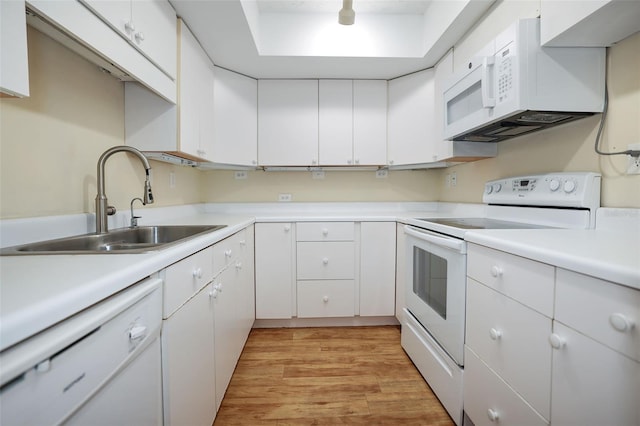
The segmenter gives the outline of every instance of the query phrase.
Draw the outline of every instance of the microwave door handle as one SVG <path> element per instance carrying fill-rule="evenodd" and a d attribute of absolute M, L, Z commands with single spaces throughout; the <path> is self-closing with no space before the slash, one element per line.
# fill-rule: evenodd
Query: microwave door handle
<path fill-rule="evenodd" d="M 439 235 L 425 230 L 418 230 L 409 226 L 405 226 L 405 234 L 431 243 L 437 245 L 445 247 L 456 251 L 460 253 L 465 253 L 465 246 L 464 241 Z"/>
<path fill-rule="evenodd" d="M 494 57 L 484 57 L 482 64 L 481 84 L 481 88 L 482 104 L 483 108 L 491 108 L 495 107 L 496 102 L 495 97 L 490 97 L 490 77 L 489 68 L 494 68 Z"/>

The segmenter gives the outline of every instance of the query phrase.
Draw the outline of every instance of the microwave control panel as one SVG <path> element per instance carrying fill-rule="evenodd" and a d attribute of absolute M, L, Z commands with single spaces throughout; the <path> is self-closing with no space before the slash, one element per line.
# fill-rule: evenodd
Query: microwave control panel
<path fill-rule="evenodd" d="M 516 47 L 515 43 L 511 43 L 495 54 L 496 90 L 496 103 L 501 103 L 510 100 L 514 95 L 514 83 L 515 67 L 517 67 L 516 54 Z"/>
<path fill-rule="evenodd" d="M 486 183 L 483 198 L 483 202 L 496 205 L 514 205 L 549 206 L 579 208 L 589 208 L 598 207 L 600 203 L 600 190 L 601 174 L 586 172 L 582 173 L 560 172 L 548 174 L 514 177 L 495 180 Z"/>

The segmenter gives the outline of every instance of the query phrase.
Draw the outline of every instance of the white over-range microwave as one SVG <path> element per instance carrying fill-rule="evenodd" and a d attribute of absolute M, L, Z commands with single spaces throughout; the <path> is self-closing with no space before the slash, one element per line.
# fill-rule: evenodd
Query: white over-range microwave
<path fill-rule="evenodd" d="M 503 32 L 467 63 L 464 71 L 455 75 L 444 86 L 444 138 L 448 140 L 483 142 L 496 142 L 578 119 L 603 111 L 605 94 L 606 54 L 605 48 L 545 48 L 540 46 L 539 18 L 518 20 Z"/>

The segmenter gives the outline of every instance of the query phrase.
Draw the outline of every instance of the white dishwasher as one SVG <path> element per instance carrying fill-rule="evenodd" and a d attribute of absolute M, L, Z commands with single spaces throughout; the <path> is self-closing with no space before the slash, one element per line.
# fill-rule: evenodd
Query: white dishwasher
<path fill-rule="evenodd" d="M 162 425 L 161 351 L 159 339 L 162 315 L 162 279 L 148 278 L 11 348 L 0 353 L 0 422 L 3 426 L 65 424 L 76 425 Z"/>

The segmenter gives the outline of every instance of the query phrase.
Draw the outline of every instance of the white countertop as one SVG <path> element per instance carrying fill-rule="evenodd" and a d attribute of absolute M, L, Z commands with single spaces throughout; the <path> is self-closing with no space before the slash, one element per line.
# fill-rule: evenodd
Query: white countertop
<path fill-rule="evenodd" d="M 624 232 L 608 230 L 544 229 L 522 229 L 520 230 L 492 230 L 470 231 L 464 236 L 467 241 L 528 258 L 609 281 L 640 289 L 640 236 L 632 232 Z"/>
<path fill-rule="evenodd" d="M 428 203 L 378 203 L 374 206 L 366 203 L 311 203 L 297 206 L 242 204 L 208 205 L 198 209 L 182 208 L 179 215 L 162 213 L 162 208 L 143 211 L 140 225 L 183 224 L 226 224 L 225 228 L 161 250 L 140 254 L 61 255 L 0 256 L 0 351 L 5 349 L 106 298 L 169 265 L 217 242 L 255 222 L 308 221 L 342 220 L 347 221 L 397 221 L 411 224 L 415 217 L 458 217 L 473 214 L 483 215 L 483 206 Z M 637 235 L 610 231 L 580 230 L 497 230 L 475 231 L 467 233 L 469 241 L 640 289 L 640 255 Z M 54 227 L 47 220 L 42 228 L 29 225 L 27 220 L 20 220 L 16 232 L 3 223 L 3 239 L 13 232 L 22 235 L 24 229 L 40 231 Z"/>

